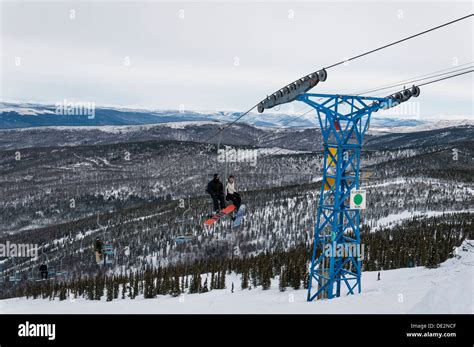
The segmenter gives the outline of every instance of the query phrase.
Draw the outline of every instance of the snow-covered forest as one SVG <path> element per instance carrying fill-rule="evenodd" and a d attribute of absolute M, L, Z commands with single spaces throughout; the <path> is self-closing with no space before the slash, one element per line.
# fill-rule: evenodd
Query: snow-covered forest
<path fill-rule="evenodd" d="M 254 285 L 263 285 L 267 279 L 283 275 L 294 288 L 306 285 L 306 272 L 320 189 L 322 154 L 318 151 L 248 146 L 235 148 L 256 150 L 256 162 L 222 162 L 218 158 L 216 145 L 178 141 L 145 141 L 85 146 L 33 147 L 0 151 L 1 171 L 2 243 L 37 243 L 40 248 L 38 258 L 2 259 L 2 296 L 7 297 L 36 292 L 52 296 L 96 283 L 137 283 L 142 288 L 148 277 L 176 284 L 152 290 L 154 295 L 166 293 L 175 295 L 185 291 L 198 292 L 202 289 L 192 289 L 189 276 L 215 271 L 222 274 L 236 267 L 254 274 Z M 445 143 L 436 140 L 418 147 L 415 140 L 412 147 L 401 146 L 388 134 L 386 144 L 382 135 L 363 153 L 361 186 L 368 191 L 368 208 L 362 213 L 363 237 L 367 256 L 363 261 L 364 270 L 369 271 L 419 266 L 435 266 L 446 259 L 463 240 L 472 237 L 472 208 L 473 204 L 472 163 L 473 143 L 461 135 L 459 143 Z M 241 228 L 232 228 L 230 219 L 223 219 L 210 228 L 204 228 L 203 222 L 211 210 L 211 202 L 204 192 L 206 184 L 215 172 L 234 175 L 248 211 Z M 97 267 L 91 245 L 97 237 L 113 246 L 115 253 L 112 264 L 106 267 Z M 38 265 L 44 262 L 57 273 L 49 285 L 38 281 Z M 264 272 L 260 263 L 272 259 Z M 217 286 L 211 279 L 207 286 L 209 290 Z"/>

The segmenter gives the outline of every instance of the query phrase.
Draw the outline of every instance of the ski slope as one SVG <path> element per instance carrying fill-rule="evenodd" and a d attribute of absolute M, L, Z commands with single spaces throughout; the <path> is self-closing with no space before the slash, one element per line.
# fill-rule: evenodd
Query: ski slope
<path fill-rule="evenodd" d="M 203 294 L 186 294 L 179 297 L 164 296 L 154 299 L 119 299 L 111 302 L 101 301 L 91 301 L 83 299 L 59 301 L 37 300 L 18 298 L 0 301 L 0 313 L 17 314 L 47 314 L 66 313 L 89 314 L 100 313 L 121 314 L 125 313 L 138 314 L 167 313 L 171 314 L 198 313 L 244 313 L 255 314 L 262 313 L 323 314 L 430 313 L 444 313 L 449 314 L 458 313 L 474 313 L 474 241 L 465 241 L 455 252 L 456 256 L 448 260 L 435 269 L 420 267 L 381 271 L 381 280 L 377 282 L 377 272 L 364 272 L 362 279 L 363 292 L 359 295 L 347 296 L 335 299 L 309 303 L 305 301 L 307 291 L 288 289 L 284 292 L 278 291 L 278 279 L 272 280 L 272 288 L 266 291 L 259 288 L 244 291 L 240 289 L 240 277 L 236 275 L 227 276 L 227 289 L 213 291 Z M 232 281 L 235 287 L 234 293 L 231 292 Z"/>

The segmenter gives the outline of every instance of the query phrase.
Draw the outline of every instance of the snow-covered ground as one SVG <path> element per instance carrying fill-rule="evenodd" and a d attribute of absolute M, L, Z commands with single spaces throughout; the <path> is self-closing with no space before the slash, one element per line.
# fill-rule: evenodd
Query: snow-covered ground
<path fill-rule="evenodd" d="M 79 314 L 92 313 L 130 314 L 149 313 L 169 313 L 173 314 L 186 313 L 268 313 L 336 314 L 355 313 L 361 314 L 390 313 L 474 313 L 474 241 L 466 241 L 456 251 L 456 256 L 448 260 L 435 269 L 420 267 L 381 271 L 381 280 L 377 282 L 377 272 L 364 272 L 362 282 L 363 292 L 359 295 L 345 296 L 340 298 L 309 303 L 305 301 L 307 291 L 287 289 L 284 293 L 278 290 L 278 280 L 272 280 L 272 289 L 264 290 L 259 288 L 250 290 L 241 290 L 239 276 L 227 276 L 227 290 L 216 290 L 203 294 L 184 295 L 176 298 L 163 296 L 156 299 L 137 298 L 133 300 L 91 301 L 83 299 L 61 301 L 37 300 L 19 298 L 0 301 L 0 313 L 26 314 L 49 313 L 75 313 Z M 232 281 L 235 287 L 234 293 L 231 292 Z"/>
<path fill-rule="evenodd" d="M 372 233 L 383 227 L 392 227 L 396 225 L 400 224 L 405 220 L 416 217 L 434 217 L 444 215 L 460 213 L 474 213 L 474 210 L 458 210 L 436 211 L 410 211 L 406 210 L 400 213 L 391 214 L 386 217 L 381 218 L 377 220 L 375 226 L 371 229 Z"/>

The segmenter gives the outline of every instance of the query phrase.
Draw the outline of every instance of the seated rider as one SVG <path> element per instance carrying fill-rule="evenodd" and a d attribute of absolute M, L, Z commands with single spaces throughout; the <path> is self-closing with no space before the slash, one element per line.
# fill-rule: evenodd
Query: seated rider
<path fill-rule="evenodd" d="M 211 197 L 213 202 L 213 206 L 215 213 L 219 213 L 218 212 L 226 207 L 225 199 L 224 198 L 224 188 L 222 182 L 221 182 L 218 174 L 214 174 L 213 179 L 209 182 L 207 186 L 206 193 L 210 194 Z"/>
<path fill-rule="evenodd" d="M 230 200 L 236 207 L 236 211 L 238 211 L 241 205 L 241 197 L 239 193 L 237 192 L 235 184 L 235 177 L 231 174 L 228 178 L 227 182 L 226 187 L 227 194 L 226 199 L 228 201 Z"/>
<path fill-rule="evenodd" d="M 48 277 L 48 268 L 46 264 L 44 263 L 43 263 L 39 266 L 40 276 L 41 274 L 41 279 L 47 279 Z"/>
<path fill-rule="evenodd" d="M 99 263 L 102 261 L 103 257 L 103 245 L 102 241 L 98 238 L 97 237 L 93 244 L 93 246 L 96 256 L 96 262 Z"/>

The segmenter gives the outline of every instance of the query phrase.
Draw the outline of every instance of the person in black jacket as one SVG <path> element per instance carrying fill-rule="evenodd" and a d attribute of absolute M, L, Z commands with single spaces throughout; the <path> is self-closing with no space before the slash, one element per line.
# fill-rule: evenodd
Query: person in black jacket
<path fill-rule="evenodd" d="M 226 206 L 224 195 L 224 188 L 222 182 L 221 182 L 218 174 L 214 174 L 213 179 L 208 183 L 206 191 L 211 197 L 213 201 L 214 209 L 215 212 L 217 213 L 221 210 L 225 208 Z"/>
<path fill-rule="evenodd" d="M 41 275 L 41 279 L 47 279 L 48 277 L 48 268 L 46 264 L 42 263 L 39 267 L 40 275 Z"/>
<path fill-rule="evenodd" d="M 93 244 L 93 246 L 96 256 L 96 261 L 99 265 L 100 264 L 103 258 L 103 245 L 102 241 L 98 238 L 97 237 Z"/>

